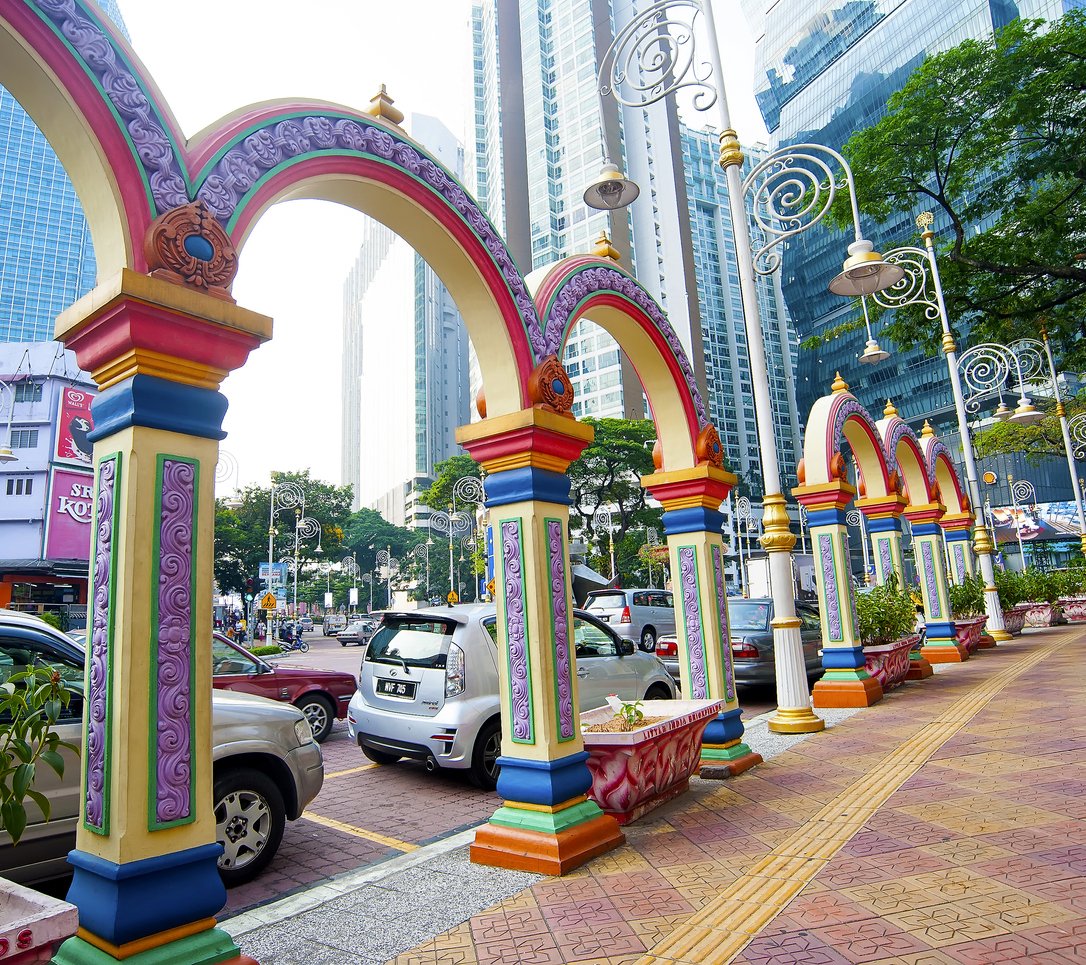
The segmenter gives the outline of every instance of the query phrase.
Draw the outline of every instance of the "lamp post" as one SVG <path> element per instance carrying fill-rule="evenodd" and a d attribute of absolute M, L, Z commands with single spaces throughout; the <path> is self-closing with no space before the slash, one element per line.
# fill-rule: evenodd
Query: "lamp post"
<path fill-rule="evenodd" d="M 916 219 L 925 247 L 904 246 L 887 253 L 886 260 L 900 267 L 902 274 L 895 286 L 872 295 L 876 303 L 887 308 L 897 308 L 909 305 L 922 306 L 927 319 L 940 322 L 942 331 L 942 349 L 946 358 L 965 464 L 968 493 L 973 508 L 982 506 L 975 456 L 970 433 L 956 345 L 949 324 L 934 248 L 933 214 L 923 211 Z M 1009 641 L 1010 635 L 1006 630 L 998 592 L 995 585 L 994 554 L 994 535 L 990 538 L 982 520 L 980 525 L 974 524 L 974 546 L 985 585 L 985 607 L 988 619 L 986 630 L 997 641 Z M 1029 408 L 1024 408 L 1020 416 L 1028 418 Z"/>
<path fill-rule="evenodd" d="M 368 613 L 372 613 L 373 607 L 373 574 L 371 570 L 361 575 L 362 582 L 369 585 L 369 602 Z"/>
<path fill-rule="evenodd" d="M 598 509 L 594 515 L 593 520 L 594 527 L 599 527 L 607 529 L 609 550 L 610 568 L 610 580 L 612 584 L 616 581 L 616 564 L 614 548 L 613 529 L 613 515 L 611 511 L 607 509 Z"/>
<path fill-rule="evenodd" d="M 425 558 L 425 590 L 427 602 L 430 598 L 430 571 L 429 556 L 430 546 L 433 545 L 433 539 L 428 537 L 425 543 L 418 544 L 411 550 L 409 555 L 420 559 Z"/>
<path fill-rule="evenodd" d="M 384 549 L 377 551 L 375 562 L 378 567 L 386 567 L 388 600 L 388 608 L 392 609 L 392 589 L 391 584 L 393 571 L 396 566 L 398 561 L 391 556 L 390 545 Z"/>
<path fill-rule="evenodd" d="M 737 496 L 735 500 L 735 510 L 736 540 L 739 548 L 740 558 L 740 575 L 742 587 L 742 595 L 749 598 L 748 578 L 746 564 L 744 556 L 744 535 L 747 535 L 747 548 L 749 554 L 749 532 L 752 516 L 750 500 L 745 496 Z M 739 530 L 742 524 L 742 532 Z"/>
<path fill-rule="evenodd" d="M 344 557 L 341 563 L 348 576 L 352 577 L 352 589 L 351 612 L 355 612 L 354 608 L 357 607 L 357 585 L 359 574 L 359 568 L 356 555 Z"/>
<path fill-rule="evenodd" d="M 654 584 L 652 568 L 652 556 L 654 548 L 660 546 L 660 536 L 658 530 L 653 527 L 645 527 L 646 539 L 645 545 L 650 549 L 645 555 L 648 568 L 648 582 L 649 588 L 654 588 Z"/>
<path fill-rule="evenodd" d="M 865 520 L 863 514 L 857 510 L 854 509 L 847 512 L 845 518 L 846 524 L 850 526 L 857 526 L 860 531 L 865 584 L 869 581 L 870 565 L 867 534 L 866 533 Z"/>
<path fill-rule="evenodd" d="M 1015 479 L 1012 474 L 1008 474 L 1007 479 L 1010 489 L 1015 521 L 1016 534 L 1023 570 L 1027 568 L 1026 558 L 1021 533 L 1021 526 L 1018 514 L 1020 502 L 1030 505 L 1036 505 L 1036 494 L 1034 486 L 1030 481 L 1022 479 Z"/>
<path fill-rule="evenodd" d="M 452 506 L 453 514 L 457 514 L 457 502 L 472 504 L 471 522 L 473 527 L 477 527 L 479 509 L 485 502 L 485 492 L 481 478 L 474 476 L 464 476 L 457 480 L 452 487 Z M 459 591 L 459 566 L 457 566 L 456 580 L 458 593 Z M 463 545 L 459 562 L 463 562 Z"/>
<path fill-rule="evenodd" d="M 467 514 L 460 512 L 449 513 L 441 510 L 431 512 L 429 516 L 429 525 L 431 530 L 448 536 L 450 594 L 456 593 L 454 565 L 454 540 L 457 535 L 471 531 L 471 521 Z"/>
<path fill-rule="evenodd" d="M 243 505 L 239 491 L 239 467 L 235 456 L 227 450 L 220 448 L 215 468 L 215 483 L 227 482 L 232 477 L 234 481 L 233 493 L 223 499 L 223 505 L 230 510 L 237 510 Z"/>
<path fill-rule="evenodd" d="M 807 553 L 806 530 L 807 512 L 806 506 L 799 504 L 799 523 L 801 532 L 802 546 L 802 552 L 805 556 Z"/>
<path fill-rule="evenodd" d="M 741 180 L 743 156 L 728 106 L 711 0 L 661 0 L 647 6 L 619 31 L 602 60 L 598 84 L 601 95 L 610 95 L 627 107 L 648 107 L 681 88 L 697 88 L 692 105 L 703 113 L 716 106 L 721 148 L 720 161 L 727 178 L 730 211 L 742 299 L 763 480 L 763 546 L 768 552 L 774 609 L 773 624 L 778 710 L 767 726 L 774 731 L 799 732 L 823 729 L 825 723 L 812 712 L 794 596 L 791 553 L 795 543 L 782 494 L 772 404 L 755 273 L 768 275 L 780 268 L 781 256 L 775 249 L 822 220 L 840 190 L 848 190 L 856 233 L 841 273 L 829 283 L 831 292 L 855 298 L 895 284 L 902 270 L 886 263 L 861 234 L 851 172 L 840 154 L 820 145 L 800 144 L 772 152 Z M 702 14 L 710 51 L 708 63 L 694 55 L 693 43 L 698 15 Z M 748 193 L 752 195 L 754 217 L 766 243 L 753 254 L 746 205 Z M 842 182 L 834 167 L 844 173 Z M 596 206 L 586 193 L 586 203 Z"/>
<path fill-rule="evenodd" d="M 461 539 L 461 552 L 467 550 L 472 563 L 472 569 L 471 573 L 473 590 L 473 601 L 477 601 L 478 597 L 478 581 L 474 570 L 475 560 L 475 553 L 478 547 L 478 539 L 473 533 Z"/>
<path fill-rule="evenodd" d="M 300 505 L 304 514 L 305 495 L 300 486 L 292 482 L 277 484 L 273 482 L 270 488 L 270 510 L 268 534 L 268 560 L 269 564 L 268 587 L 269 592 L 272 586 L 272 569 L 274 562 L 275 516 L 278 502 L 278 509 L 285 509 L 294 508 Z"/>
<path fill-rule="evenodd" d="M 321 550 L 319 541 L 320 525 L 318 521 L 311 517 L 304 516 L 304 499 L 303 506 L 295 509 L 296 521 L 294 533 L 293 602 L 294 615 L 297 619 L 297 594 L 299 562 L 298 562 L 300 539 L 308 539 L 318 535 L 318 542 L 317 553 Z"/>
<path fill-rule="evenodd" d="M 12 462 L 16 461 L 18 457 L 14 454 L 12 446 L 13 432 L 13 423 L 15 403 L 14 389 L 6 382 L 0 380 L 0 385 L 6 392 L 8 396 L 8 400 L 7 441 L 5 446 L 0 447 L 0 464 Z"/>

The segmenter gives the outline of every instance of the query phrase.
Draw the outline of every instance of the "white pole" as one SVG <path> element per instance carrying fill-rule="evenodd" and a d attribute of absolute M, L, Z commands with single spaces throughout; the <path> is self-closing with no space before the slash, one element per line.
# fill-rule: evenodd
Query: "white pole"
<path fill-rule="evenodd" d="M 1059 388 L 1057 375 L 1052 351 L 1046 327 L 1042 325 L 1042 336 L 1045 353 L 1048 362 L 1053 395 L 1056 402 L 1055 410 L 1060 422 L 1061 430 L 1079 522 L 1080 534 L 1080 551 L 1086 556 L 1086 512 L 1084 512 L 1083 497 L 1077 472 L 1067 416 Z"/>

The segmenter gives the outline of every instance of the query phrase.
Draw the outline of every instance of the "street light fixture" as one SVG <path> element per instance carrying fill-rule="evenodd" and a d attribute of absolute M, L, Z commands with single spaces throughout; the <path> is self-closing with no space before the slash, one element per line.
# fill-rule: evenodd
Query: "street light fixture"
<path fill-rule="evenodd" d="M 224 507 L 230 510 L 235 511 L 243 506 L 239 491 L 239 468 L 238 463 L 234 455 L 228 451 L 220 448 L 218 460 L 215 467 L 215 483 L 227 482 L 232 476 L 234 480 L 233 492 L 222 500 Z"/>
<path fill-rule="evenodd" d="M 1007 479 L 1010 489 L 1015 520 L 1016 536 L 1019 547 L 1023 570 L 1027 568 L 1024 546 L 1021 534 L 1021 524 L 1018 516 L 1019 502 L 1036 506 L 1036 494 L 1034 486 L 1030 481 L 1022 479 L 1015 479 L 1012 474 L 1008 474 Z"/>
<path fill-rule="evenodd" d="M 607 509 L 598 509 L 594 515 L 593 520 L 594 527 L 606 528 L 608 535 L 609 552 L 610 562 L 610 580 L 613 585 L 616 577 L 616 564 L 614 548 L 613 527 L 613 515 L 611 511 Z"/>
<path fill-rule="evenodd" d="M 296 523 L 294 532 L 293 601 L 293 610 L 295 618 L 297 618 L 297 594 L 299 562 L 298 563 L 300 539 L 308 539 L 318 535 L 318 552 L 319 550 L 319 536 L 321 529 L 320 524 L 315 518 L 304 516 L 304 499 L 301 507 L 295 509 Z"/>
<path fill-rule="evenodd" d="M 454 562 L 454 538 L 460 534 L 465 534 L 471 530 L 471 520 L 467 513 L 459 512 L 450 513 L 438 510 L 429 513 L 429 524 L 431 531 L 448 535 L 450 594 L 456 593 Z"/>
<path fill-rule="evenodd" d="M 9 407 L 7 431 L 7 445 L 0 447 L 0 464 L 17 461 L 18 457 L 14 454 L 12 446 L 13 432 L 13 423 L 15 403 L 14 389 L 6 382 L 0 381 L 0 386 L 7 392 L 9 399 Z"/>
<path fill-rule="evenodd" d="M 429 554 L 430 548 L 433 544 L 432 538 L 428 538 L 425 543 L 421 543 L 417 545 L 410 551 L 409 555 L 419 559 L 425 559 L 425 592 L 426 598 L 429 602 L 430 596 L 430 571 Z"/>
<path fill-rule="evenodd" d="M 858 360 L 864 364 L 876 364 L 890 357 L 890 353 L 882 348 L 872 334 L 871 324 L 868 312 L 866 296 L 860 298 L 864 317 L 867 334 L 866 348 Z"/>
<path fill-rule="evenodd" d="M 388 600 L 388 608 L 392 609 L 392 588 L 391 583 L 394 569 L 397 567 L 398 561 L 391 555 L 390 546 L 377 551 L 375 562 L 377 566 L 386 568 Z"/>
<path fill-rule="evenodd" d="M 268 534 L 268 557 L 269 569 L 267 589 L 270 593 L 273 583 L 272 576 L 272 569 L 274 562 L 275 515 L 277 511 L 277 502 L 279 509 L 287 509 L 301 506 L 304 515 L 305 493 L 297 483 L 287 482 L 277 484 L 273 482 L 270 488 L 270 510 Z"/>
<path fill-rule="evenodd" d="M 744 553 L 744 532 L 747 538 L 747 555 L 749 555 L 749 540 L 750 524 L 753 517 L 749 498 L 745 496 L 736 496 L 735 501 L 735 518 L 736 540 L 739 549 L 740 561 L 740 575 L 742 587 L 742 593 L 744 597 L 749 597 L 748 575 Z"/>

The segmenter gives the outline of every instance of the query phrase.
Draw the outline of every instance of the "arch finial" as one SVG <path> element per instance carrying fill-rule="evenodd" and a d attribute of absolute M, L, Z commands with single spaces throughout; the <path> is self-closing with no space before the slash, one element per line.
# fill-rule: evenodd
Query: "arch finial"
<path fill-rule="evenodd" d="M 922 430 L 921 436 L 926 438 L 935 436 L 935 432 L 929 421 L 925 420 Z"/>
<path fill-rule="evenodd" d="M 601 231 L 593 243 L 592 253 L 598 257 L 605 258 L 616 262 L 620 261 L 621 256 L 619 251 L 614 247 L 610 239 L 605 231 Z"/>
<path fill-rule="evenodd" d="M 387 121 L 397 126 L 401 125 L 405 117 L 404 113 L 394 106 L 394 101 L 387 93 L 386 85 L 381 83 L 379 91 L 372 98 L 365 112 L 375 117 Z"/>
<path fill-rule="evenodd" d="M 898 415 L 898 411 L 894 405 L 891 399 L 888 398 L 883 413 L 886 418 L 891 418 Z"/>
<path fill-rule="evenodd" d="M 831 391 L 834 393 L 847 392 L 850 388 L 847 382 L 844 381 L 839 371 L 835 373 L 835 378 L 831 386 Z"/>

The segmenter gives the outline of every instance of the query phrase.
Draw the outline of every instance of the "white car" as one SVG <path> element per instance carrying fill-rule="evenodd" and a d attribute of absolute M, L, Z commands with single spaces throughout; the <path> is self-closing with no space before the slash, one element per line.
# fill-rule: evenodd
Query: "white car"
<path fill-rule="evenodd" d="M 493 788 L 496 784 L 501 743 L 496 617 L 493 603 L 466 607 L 441 607 L 402 613 L 387 613 L 362 658 L 358 688 L 348 708 L 348 730 L 369 760 L 388 766 L 405 757 L 425 761 L 428 770 L 443 768 L 470 770 L 472 780 L 480 787 Z M 583 611 L 574 611 L 573 624 L 580 711 L 603 707 L 610 693 L 628 701 L 643 699 L 675 699 L 675 683 L 657 656 L 639 652 L 631 642 L 620 639 L 611 629 Z"/>

